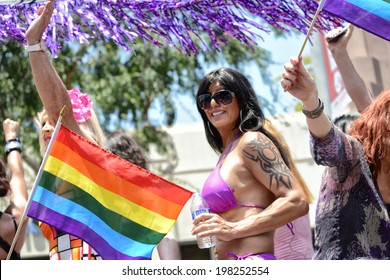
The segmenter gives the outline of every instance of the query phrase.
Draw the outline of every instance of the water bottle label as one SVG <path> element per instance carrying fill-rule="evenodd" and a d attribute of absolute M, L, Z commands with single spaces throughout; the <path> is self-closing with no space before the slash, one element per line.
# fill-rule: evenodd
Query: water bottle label
<path fill-rule="evenodd" d="M 192 217 L 193 219 L 197 216 L 204 213 L 208 213 L 210 212 L 209 209 L 198 209 L 200 210 L 196 210 L 192 212 Z"/>

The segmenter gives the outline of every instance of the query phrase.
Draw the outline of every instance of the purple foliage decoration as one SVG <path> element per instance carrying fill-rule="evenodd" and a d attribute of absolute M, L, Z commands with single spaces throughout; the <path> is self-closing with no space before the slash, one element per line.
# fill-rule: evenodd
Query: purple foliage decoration
<path fill-rule="evenodd" d="M 158 47 L 165 45 L 176 48 L 180 51 L 189 55 L 196 55 L 202 50 L 206 50 L 211 47 L 220 50 L 221 46 L 228 43 L 227 38 L 234 38 L 247 45 L 256 44 L 257 39 L 262 39 L 261 32 L 270 32 L 270 25 L 289 33 L 294 30 L 298 30 L 306 35 L 318 6 L 317 2 L 312 0 L 163 0 L 56 0 L 55 9 L 51 22 L 44 35 L 44 40 L 55 57 L 62 41 L 72 41 L 76 40 L 80 43 L 86 44 L 93 40 L 113 41 L 127 50 L 131 49 L 132 45 L 137 38 L 146 43 L 150 43 Z M 25 44 L 24 34 L 30 23 L 34 19 L 41 0 L 25 3 L 29 0 L 0 0 L 0 43 L 4 44 L 9 40 L 13 40 L 21 44 Z M 313 29 L 322 32 L 335 27 L 339 20 L 325 13 L 317 19 Z M 206 42 L 212 42 L 210 47 Z"/>

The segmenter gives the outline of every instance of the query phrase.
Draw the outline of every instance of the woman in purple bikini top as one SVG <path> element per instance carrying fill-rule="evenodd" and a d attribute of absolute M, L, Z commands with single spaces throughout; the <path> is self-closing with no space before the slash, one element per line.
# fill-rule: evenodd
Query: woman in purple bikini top
<path fill-rule="evenodd" d="M 305 194 L 289 168 L 289 162 L 284 150 L 276 138 L 264 127 L 265 117 L 258 102 L 256 95 L 248 79 L 239 72 L 229 68 L 219 68 L 206 75 L 201 82 L 196 96 L 197 100 L 197 107 L 202 117 L 208 142 L 215 151 L 221 154 L 220 161 L 207 179 L 202 190 L 202 194 L 210 206 L 212 212 L 199 215 L 193 221 L 194 226 L 191 233 L 200 237 L 215 235 L 217 240 L 215 249 L 218 259 L 275 259 L 274 252 L 274 233 L 277 228 L 287 224 L 308 212 L 309 208 Z"/>
<path fill-rule="evenodd" d="M 285 259 L 311 259 L 313 251 L 311 244 L 311 237 L 310 224 L 302 226 L 302 223 L 307 222 L 307 215 L 291 222 L 277 229 L 275 242 L 276 256 Z M 214 213 L 222 213 L 236 207 L 251 207 L 261 209 L 265 209 L 266 207 L 258 205 L 237 203 L 234 192 L 225 181 L 220 174 L 221 165 L 227 154 L 230 150 L 233 143 L 240 135 L 237 135 L 225 150 L 218 161 L 217 165 L 206 180 L 202 190 L 202 196 L 207 202 L 210 208 L 210 211 Z M 294 226 L 293 222 L 298 225 L 298 229 L 300 236 L 296 237 L 294 231 Z M 302 241 L 302 234 L 306 237 Z M 280 240 L 280 236 L 283 236 L 283 240 Z M 308 238 L 310 242 L 306 242 Z"/>
<path fill-rule="evenodd" d="M 265 209 L 265 207 L 252 204 L 241 204 L 237 203 L 234 192 L 224 180 L 220 175 L 220 171 L 222 163 L 227 154 L 230 150 L 233 143 L 241 134 L 239 134 L 234 138 L 221 156 L 216 167 L 214 169 L 205 182 L 202 191 L 202 195 L 209 205 L 211 212 L 216 213 L 221 213 L 229 210 L 234 208 L 238 206 L 247 207 L 252 207 L 261 209 Z"/>

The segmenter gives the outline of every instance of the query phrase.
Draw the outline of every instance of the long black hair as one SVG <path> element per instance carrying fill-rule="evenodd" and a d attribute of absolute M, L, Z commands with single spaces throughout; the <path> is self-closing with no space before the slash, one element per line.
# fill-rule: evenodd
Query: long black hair
<path fill-rule="evenodd" d="M 198 96 L 202 94 L 207 93 L 212 83 L 217 83 L 226 89 L 234 92 L 240 109 L 240 118 L 238 118 L 236 123 L 235 128 L 239 128 L 240 132 L 255 131 L 259 131 L 266 135 L 275 145 L 278 149 L 286 165 L 290 168 L 290 164 L 283 148 L 273 135 L 264 128 L 264 124 L 266 119 L 257 99 L 256 94 L 249 80 L 239 71 L 227 67 L 223 67 L 214 70 L 205 75 L 201 81 L 196 96 L 196 100 L 198 100 Z M 222 139 L 218 131 L 209 121 L 204 111 L 202 110 L 197 101 L 197 108 L 202 118 L 205 130 L 207 140 L 213 150 L 219 153 L 223 152 Z"/>

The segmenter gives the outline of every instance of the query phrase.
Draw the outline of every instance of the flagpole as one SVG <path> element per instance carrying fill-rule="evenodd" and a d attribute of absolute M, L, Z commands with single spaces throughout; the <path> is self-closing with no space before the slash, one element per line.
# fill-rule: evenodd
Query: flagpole
<path fill-rule="evenodd" d="M 314 16 L 309 29 L 306 35 L 305 39 L 298 55 L 298 59 L 300 58 L 302 54 L 308 39 L 313 28 L 316 20 L 326 1 L 327 0 L 321 0 L 319 4 L 316 12 Z"/>
<path fill-rule="evenodd" d="M 13 5 L 26 4 L 31 4 L 33 3 L 44 2 L 48 0 L 0 0 L 0 5 L 9 5 L 9 4 Z"/>
<path fill-rule="evenodd" d="M 27 213 L 30 207 L 32 198 L 34 194 L 37 185 L 40 180 L 41 177 L 43 172 L 43 166 L 45 166 L 48 156 L 50 153 L 53 145 L 61 126 L 62 120 L 66 106 L 63 106 L 63 107 L 60 112 L 59 117 L 57 122 L 51 139 L 50 140 L 49 144 L 44 156 L 38 172 L 37 176 L 35 180 L 30 194 L 20 222 L 19 224 L 9 251 L 6 260 L 9 260 L 16 244 L 16 242 L 20 234 L 22 227 L 21 225 L 24 223 L 27 218 L 26 212 Z"/>
<path fill-rule="evenodd" d="M 327 1 L 325 0 L 321 0 L 319 4 L 316 12 L 313 18 L 309 29 L 307 33 L 304 41 L 302 45 L 298 55 L 298 59 L 300 59 L 301 56 L 306 45 L 307 41 L 314 26 L 316 20 L 319 14 L 322 9 L 324 4 Z M 286 92 L 288 88 L 289 87 L 284 87 L 284 92 Z"/>

